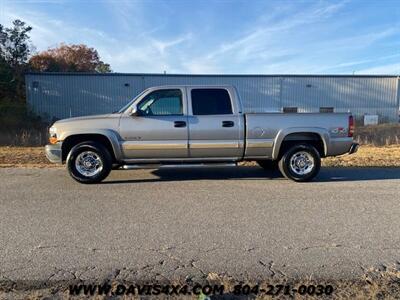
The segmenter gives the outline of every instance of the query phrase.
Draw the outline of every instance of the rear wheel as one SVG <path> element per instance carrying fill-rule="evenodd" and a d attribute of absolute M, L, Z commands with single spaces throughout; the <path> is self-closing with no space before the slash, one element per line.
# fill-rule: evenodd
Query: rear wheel
<path fill-rule="evenodd" d="M 300 182 L 304 182 L 312 180 L 319 172 L 321 164 L 321 161 L 319 153 L 313 146 L 306 144 L 300 144 L 292 147 L 287 150 L 279 161 L 279 169 L 284 176 L 289 179 Z"/>
<path fill-rule="evenodd" d="M 87 184 L 100 182 L 108 176 L 112 167 L 112 159 L 109 152 L 102 144 L 94 142 L 83 142 L 73 147 L 69 153 L 67 159 L 67 168 L 72 178 L 81 183 L 85 183 Z"/>

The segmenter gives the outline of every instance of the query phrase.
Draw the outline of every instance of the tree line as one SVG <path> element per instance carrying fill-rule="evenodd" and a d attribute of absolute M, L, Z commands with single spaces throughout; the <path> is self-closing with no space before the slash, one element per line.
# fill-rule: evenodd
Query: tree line
<path fill-rule="evenodd" d="M 74 45 L 70 45 L 63 43 L 56 47 L 36 53 L 35 48 L 30 39 L 29 33 L 34 29 L 21 20 L 14 20 L 11 27 L 6 27 L 0 23 L 0 100 L 6 98 L 10 100 L 24 100 L 24 75 L 27 71 L 48 72 L 95 72 L 104 73 L 111 72 L 110 65 L 102 61 L 96 49 L 87 46 L 83 44 Z"/>
<path fill-rule="evenodd" d="M 19 133 L 14 133 L 30 129 L 40 129 L 44 127 L 43 121 L 30 110 L 26 104 L 25 81 L 25 72 L 89 72 L 106 73 L 112 71 L 109 64 L 102 61 L 96 49 L 83 44 L 69 44 L 61 43 L 56 47 L 50 48 L 44 51 L 37 52 L 30 38 L 30 34 L 34 29 L 23 21 L 17 19 L 12 22 L 12 26 L 7 27 L 0 23 L 0 144 L 8 143 L 9 137 Z"/>

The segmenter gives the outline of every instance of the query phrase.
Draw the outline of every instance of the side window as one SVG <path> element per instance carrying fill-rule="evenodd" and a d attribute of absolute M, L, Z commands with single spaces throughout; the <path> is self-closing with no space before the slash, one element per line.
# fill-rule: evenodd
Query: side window
<path fill-rule="evenodd" d="M 183 115 L 182 96 L 181 90 L 177 89 L 166 89 L 164 90 L 158 90 L 153 92 L 149 94 L 140 102 L 138 106 L 138 110 L 142 116 L 172 115 Z"/>
<path fill-rule="evenodd" d="M 232 106 L 230 97 L 228 91 L 224 89 L 191 89 L 191 96 L 193 115 L 215 115 L 232 114 Z"/>

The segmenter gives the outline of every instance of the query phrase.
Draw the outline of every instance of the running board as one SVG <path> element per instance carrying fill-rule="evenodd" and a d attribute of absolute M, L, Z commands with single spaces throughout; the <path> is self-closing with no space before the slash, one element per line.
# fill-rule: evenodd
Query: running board
<path fill-rule="evenodd" d="M 134 165 L 132 164 L 127 165 L 123 165 L 118 169 L 125 170 L 146 169 L 157 169 L 178 168 L 195 168 L 216 167 L 235 167 L 238 165 L 235 163 L 200 163 L 196 164 L 138 164 Z"/>

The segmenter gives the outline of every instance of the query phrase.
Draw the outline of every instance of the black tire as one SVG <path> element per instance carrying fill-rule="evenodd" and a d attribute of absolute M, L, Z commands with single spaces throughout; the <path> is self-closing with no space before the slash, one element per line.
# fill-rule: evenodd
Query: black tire
<path fill-rule="evenodd" d="M 287 178 L 299 182 L 305 182 L 310 181 L 319 173 L 321 165 L 321 160 L 320 155 L 316 148 L 311 145 L 305 144 L 300 144 L 292 147 L 287 150 L 280 159 L 278 164 L 280 172 Z M 310 159 L 307 160 L 313 162 L 311 166 L 307 167 L 303 170 L 301 166 L 295 164 L 296 159 L 295 156 L 302 157 L 305 156 L 301 154 L 307 153 L 306 157 Z M 299 164 L 302 158 L 298 158 L 300 159 Z M 300 174 L 303 172 L 304 170 L 304 174 Z M 293 165 L 292 162 L 292 157 L 293 159 Z"/>
<path fill-rule="evenodd" d="M 270 170 L 272 171 L 277 169 L 278 167 L 278 163 L 277 161 L 269 160 L 261 160 L 257 161 L 257 163 L 260 167 L 266 170 Z"/>
<path fill-rule="evenodd" d="M 67 168 L 69 173 L 72 178 L 81 183 L 88 184 L 101 182 L 103 180 L 108 176 L 111 170 L 112 166 L 112 159 L 111 155 L 107 149 L 102 144 L 95 142 L 87 141 L 89 142 L 83 142 L 73 147 L 70 151 L 67 158 Z M 95 162 L 101 163 L 101 168 L 97 168 L 94 175 L 90 176 L 86 176 L 79 171 L 76 166 L 76 161 L 79 156 L 82 152 L 87 152 L 92 156 L 96 158 Z"/>

